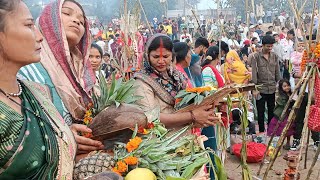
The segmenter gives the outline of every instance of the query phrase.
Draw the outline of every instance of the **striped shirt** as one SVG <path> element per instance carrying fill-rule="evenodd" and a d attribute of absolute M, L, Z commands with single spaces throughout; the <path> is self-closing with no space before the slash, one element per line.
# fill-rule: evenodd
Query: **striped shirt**
<path fill-rule="evenodd" d="M 48 73 L 44 68 L 41 63 L 35 63 L 23 67 L 19 70 L 18 74 L 18 78 L 22 80 L 27 80 L 35 82 L 46 85 L 49 89 L 51 94 L 52 100 L 55 106 L 60 114 L 68 125 L 71 125 L 73 121 L 72 122 L 72 117 L 71 115 L 65 106 L 56 89 Z"/>

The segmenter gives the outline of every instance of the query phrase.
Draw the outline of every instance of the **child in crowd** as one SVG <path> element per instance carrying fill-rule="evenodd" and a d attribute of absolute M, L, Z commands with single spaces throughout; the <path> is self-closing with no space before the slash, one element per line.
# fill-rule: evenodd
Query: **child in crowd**
<path fill-rule="evenodd" d="M 280 122 L 278 129 L 275 131 L 276 126 L 279 121 L 284 108 L 288 101 L 292 93 L 290 83 L 287 79 L 283 79 L 279 81 L 278 86 L 278 96 L 276 101 L 276 105 L 274 111 L 274 116 L 271 121 L 268 127 L 267 134 L 268 136 L 272 136 L 273 133 L 275 133 L 275 136 L 280 136 L 286 124 L 287 124 L 288 114 L 286 114 L 286 116 L 283 122 Z M 287 138 L 287 142 L 285 146 L 283 147 L 286 151 L 290 149 L 290 138 L 294 133 L 294 128 L 295 127 L 291 126 L 288 131 L 286 136 Z M 290 108 L 292 107 L 293 103 L 291 103 Z"/>
<path fill-rule="evenodd" d="M 294 51 L 291 55 L 292 71 L 292 76 L 294 79 L 294 84 L 292 82 L 291 85 L 293 85 L 297 83 L 301 77 L 301 66 L 300 66 L 302 59 L 304 48 L 304 44 L 305 43 L 301 42 L 297 45 L 296 51 Z M 293 87 L 294 90 L 294 85 Z"/>

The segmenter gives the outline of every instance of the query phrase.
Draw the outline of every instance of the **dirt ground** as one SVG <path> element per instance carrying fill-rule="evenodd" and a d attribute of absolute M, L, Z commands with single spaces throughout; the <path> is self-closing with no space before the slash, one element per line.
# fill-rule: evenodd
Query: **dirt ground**
<path fill-rule="evenodd" d="M 241 174 L 242 170 L 240 164 L 240 159 L 239 159 L 234 155 L 228 154 L 228 156 L 225 163 L 225 167 L 229 178 L 233 179 L 234 180 L 241 180 Z M 272 170 L 269 171 L 268 176 L 268 180 L 281 180 L 283 179 L 282 175 L 284 174 L 285 169 L 288 168 L 287 164 L 283 157 L 287 152 L 287 151 L 282 149 L 281 154 L 276 160 L 273 166 Z M 301 178 L 299 179 L 303 180 L 306 179 L 309 167 L 310 167 L 315 154 L 314 148 L 313 147 L 313 143 L 310 143 L 308 151 L 307 164 L 307 169 L 304 169 L 304 165 L 305 149 L 303 151 L 302 160 L 300 163 L 300 170 Z M 257 176 L 257 172 L 259 168 L 260 164 L 261 163 L 250 163 L 249 166 L 253 180 L 258 180 L 263 178 L 264 174 L 265 171 L 268 165 L 269 164 L 264 164 L 263 168 L 259 177 Z M 313 180 L 320 180 L 320 161 L 319 159 L 313 169 L 313 172 L 310 179 Z M 280 170 L 281 174 L 281 175 L 277 175 L 275 172 Z"/>

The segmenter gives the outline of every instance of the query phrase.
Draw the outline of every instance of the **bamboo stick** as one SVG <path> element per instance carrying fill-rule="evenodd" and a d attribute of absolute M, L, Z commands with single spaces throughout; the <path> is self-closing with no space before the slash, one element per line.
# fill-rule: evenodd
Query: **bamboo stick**
<path fill-rule="evenodd" d="M 301 16 L 296 6 L 292 0 L 288 0 L 291 10 L 292 8 L 292 12 L 293 12 L 297 22 L 298 26 L 301 30 L 302 31 L 303 31 L 304 33 L 305 29 L 302 25 L 301 20 Z M 305 33 L 303 34 L 304 40 L 303 38 L 305 46 L 305 47 L 309 53 L 309 49 L 310 49 L 307 42 L 306 38 L 306 34 Z"/>
<path fill-rule="evenodd" d="M 308 43 L 309 47 L 309 51 L 308 55 L 309 53 L 309 58 L 311 58 L 310 53 L 311 53 L 310 49 L 311 51 L 312 37 L 313 32 L 312 34 L 313 28 L 314 19 L 316 4 L 317 0 L 314 0 L 313 7 L 312 16 L 311 25 L 312 25 L 309 32 L 309 45 Z"/>
<path fill-rule="evenodd" d="M 264 152 L 264 156 L 262 162 L 260 164 L 259 171 L 258 169 L 257 175 L 259 176 L 263 167 L 265 158 L 267 157 L 268 148 L 269 148 L 275 135 L 275 133 L 278 129 L 280 124 L 285 118 L 287 115 L 288 109 L 289 111 L 290 104 L 293 100 L 293 98 L 297 92 L 300 88 L 303 82 L 307 75 L 307 74 L 305 71 L 302 77 L 297 84 L 294 89 L 293 92 L 289 98 L 289 99 L 282 113 L 280 118 L 279 119 L 268 143 L 268 145 L 266 151 Z"/>
<path fill-rule="evenodd" d="M 304 120 L 304 126 L 302 132 L 301 146 L 299 152 L 297 166 L 297 171 L 295 173 L 295 178 L 299 171 L 299 166 L 301 161 L 300 160 L 302 155 L 302 151 L 305 144 L 305 140 L 307 132 L 306 134 L 306 132 L 308 128 L 308 119 L 310 112 L 311 103 L 312 99 L 312 96 L 314 92 L 314 86 L 315 78 L 316 68 L 314 68 L 312 74 L 312 78 L 309 84 L 310 86 L 309 85 L 308 103 L 306 108 L 306 112 Z"/>
<path fill-rule="evenodd" d="M 305 6 L 308 1 L 309 0 L 305 0 L 301 7 L 300 6 L 299 14 L 301 14 Z"/>
<path fill-rule="evenodd" d="M 302 100 L 304 96 L 304 93 L 300 93 L 297 100 L 294 105 L 289 115 L 287 124 L 286 125 L 277 143 L 276 150 L 274 156 L 275 157 L 271 157 L 271 160 L 267 168 L 263 178 L 265 180 L 267 180 L 267 177 L 268 173 L 272 167 L 277 157 L 282 146 L 286 135 L 289 128 L 294 120 L 295 116 L 296 113 L 301 104 Z M 304 82 L 302 86 L 301 92 L 305 92 L 307 84 L 313 71 L 314 67 L 313 65 L 309 71 L 308 70 L 308 75 Z"/>
<path fill-rule="evenodd" d="M 142 11 L 144 15 L 145 19 L 147 22 L 148 27 L 149 31 L 151 34 L 152 36 L 153 34 L 153 33 L 152 29 L 148 20 L 144 9 L 142 5 L 141 0 L 138 0 L 139 3 Z"/>
<path fill-rule="evenodd" d="M 311 175 L 313 171 L 313 169 L 318 159 L 318 157 L 320 153 L 320 146 L 318 146 L 315 156 L 313 160 L 310 168 L 308 172 L 306 180 L 309 180 Z"/>
<path fill-rule="evenodd" d="M 309 145 L 310 137 L 310 130 L 308 130 L 307 141 L 306 145 L 307 143 L 305 154 L 304 169 L 307 169 L 307 159 L 309 146 L 307 145 Z"/>
<path fill-rule="evenodd" d="M 309 180 L 311 175 L 313 171 L 313 169 L 318 159 L 320 152 L 320 146 L 318 146 L 316 153 L 311 165 L 310 170 L 309 168 L 306 180 Z M 316 72 L 315 72 L 319 77 L 319 70 L 320 69 L 316 68 Z"/>

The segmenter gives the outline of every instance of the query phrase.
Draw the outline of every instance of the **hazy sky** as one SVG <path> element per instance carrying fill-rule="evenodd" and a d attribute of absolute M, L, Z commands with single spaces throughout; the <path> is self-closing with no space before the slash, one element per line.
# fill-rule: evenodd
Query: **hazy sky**
<path fill-rule="evenodd" d="M 200 10 L 211 9 L 209 8 L 213 9 L 216 8 L 216 3 L 215 5 L 214 0 L 201 0 L 199 4 L 198 5 L 198 9 Z"/>

